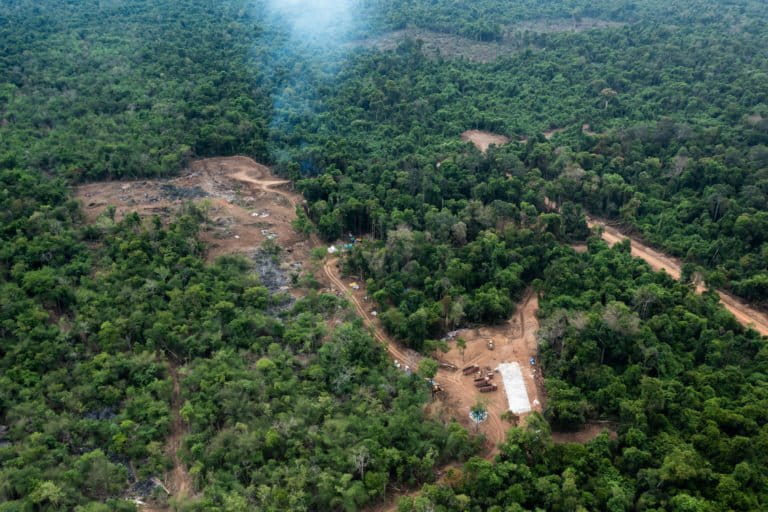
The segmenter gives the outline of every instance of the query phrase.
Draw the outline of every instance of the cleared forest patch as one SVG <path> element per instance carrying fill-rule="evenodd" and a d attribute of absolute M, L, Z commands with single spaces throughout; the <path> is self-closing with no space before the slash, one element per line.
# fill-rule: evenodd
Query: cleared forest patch
<path fill-rule="evenodd" d="M 565 131 L 567 129 L 565 128 L 553 128 L 543 132 L 543 136 L 544 136 L 546 140 L 550 140 L 556 135 Z"/>
<path fill-rule="evenodd" d="M 301 196 L 290 190 L 291 183 L 274 176 L 269 168 L 246 157 L 208 158 L 195 161 L 176 178 L 163 179 L 102 182 L 86 184 L 76 188 L 75 195 L 81 201 L 87 220 L 95 223 L 110 207 L 114 209 L 114 219 L 118 221 L 133 211 L 144 217 L 158 215 L 165 223 L 181 210 L 186 203 L 193 202 L 206 213 L 207 219 L 200 237 L 208 246 L 207 259 L 212 260 L 221 255 L 236 253 L 250 254 L 268 240 L 272 240 L 296 260 L 306 259 L 311 245 L 306 239 L 295 232 L 291 223 L 296 218 L 295 205 L 303 202 Z"/>
<path fill-rule="evenodd" d="M 525 21 L 508 26 L 506 32 L 508 38 L 510 33 L 519 32 L 547 33 L 578 32 L 583 32 L 591 30 L 602 29 L 619 28 L 628 24 L 623 22 L 604 20 L 593 18 L 555 18 L 553 19 L 541 19 Z"/>
<path fill-rule="evenodd" d="M 463 141 L 470 142 L 479 150 L 483 153 L 487 152 L 487 151 L 491 145 L 496 145 L 500 146 L 508 143 L 510 139 L 505 136 L 485 131 L 477 130 L 469 130 L 461 133 L 461 138 Z"/>
<path fill-rule="evenodd" d="M 531 411 L 542 412 L 545 393 L 543 380 L 538 364 L 538 342 L 536 336 L 539 326 L 537 315 L 538 300 L 535 294 L 529 293 L 517 306 L 515 315 L 500 325 L 458 330 L 454 336 L 466 340 L 466 347 L 463 351 L 453 343 L 449 352 L 441 358 L 461 368 L 474 365 L 481 369 L 494 371 L 503 363 L 516 363 L 521 371 Z M 445 389 L 453 410 L 463 412 L 458 416 L 468 415 L 471 408 L 479 399 L 485 401 L 489 419 L 479 427 L 485 434 L 495 453 L 499 444 L 505 441 L 507 432 L 514 424 L 501 417 L 509 410 L 509 402 L 501 374 L 496 373 L 491 382 L 499 387 L 496 392 L 479 394 L 472 375 L 464 376 L 461 371 L 451 372 L 441 370 L 438 381 Z M 521 425 L 528 413 L 520 413 L 519 418 Z"/>
<path fill-rule="evenodd" d="M 350 45 L 368 48 L 374 48 L 384 51 L 393 50 L 406 40 L 413 40 L 421 43 L 421 48 L 425 55 L 431 58 L 439 57 L 465 59 L 478 62 L 490 62 L 502 56 L 511 54 L 519 50 L 518 46 L 505 42 L 484 42 L 457 35 L 450 34 L 423 29 L 410 28 L 386 33 L 376 37 L 355 41 Z"/>
<path fill-rule="evenodd" d="M 253 258 L 254 267 L 260 274 L 263 266 L 258 258 L 263 242 L 270 240 L 284 250 L 280 265 L 285 270 L 299 268 L 309 260 L 310 249 L 319 242 L 314 236 L 308 239 L 295 232 L 292 222 L 296 217 L 296 206 L 303 203 L 303 198 L 290 190 L 291 182 L 275 177 L 269 168 L 246 157 L 227 157 L 196 160 L 176 178 L 91 183 L 75 188 L 75 196 L 81 201 L 87 220 L 95 223 L 117 221 L 134 212 L 145 218 L 156 215 L 166 224 L 190 202 L 205 213 L 207 219 L 200 237 L 208 245 L 207 257 L 209 261 L 225 254 L 241 253 Z M 180 410 L 183 404 L 181 389 L 181 376 L 175 362 L 169 358 L 169 370 L 173 383 L 171 406 L 172 420 L 171 431 L 166 444 L 166 452 L 172 463 L 172 468 L 165 476 L 162 486 L 174 500 L 195 499 L 192 476 L 180 456 L 183 441 L 188 433 L 188 427 L 181 417 Z M 138 501 L 142 512 L 157 512 L 170 510 L 169 505 L 146 503 Z M 265 286 L 271 286 L 262 276 Z"/>
<path fill-rule="evenodd" d="M 482 41 L 460 35 L 412 27 L 394 31 L 368 38 L 354 41 L 348 44 L 354 47 L 374 48 L 384 51 L 393 50 L 406 40 L 418 41 L 425 55 L 432 58 L 466 59 L 477 62 L 491 62 L 503 56 L 516 53 L 526 48 L 536 49 L 537 45 L 531 39 L 527 38 L 527 34 L 560 33 L 574 33 L 600 29 L 619 28 L 627 23 L 589 18 L 574 19 L 570 18 L 557 18 L 526 21 L 504 26 L 500 41 Z"/>
<path fill-rule="evenodd" d="M 543 379 L 537 363 L 531 366 L 531 357 L 537 358 L 538 344 L 536 337 L 539 325 L 537 316 L 538 298 L 530 292 L 518 305 L 515 314 L 505 322 L 499 325 L 460 330 L 453 333 L 453 338 L 462 337 L 466 342 L 466 348 L 462 351 L 453 342 L 447 354 L 440 353 L 433 356 L 441 362 L 454 366 L 454 370 L 441 366 L 434 380 L 445 391 L 438 396 L 439 402 L 430 407 L 432 417 L 446 422 L 455 419 L 472 432 L 475 427 L 469 416 L 471 408 L 480 400 L 484 402 L 488 412 L 488 419 L 479 425 L 479 431 L 485 434 L 490 455 L 497 453 L 499 444 L 505 441 L 507 430 L 514 425 L 501 417 L 510 409 L 501 375 L 493 372 L 502 363 L 519 363 L 532 410 L 542 412 L 544 393 Z M 326 261 L 323 269 L 333 293 L 341 294 L 350 300 L 359 314 L 378 340 L 384 344 L 393 359 L 403 370 L 416 371 L 423 356 L 403 346 L 385 332 L 374 312 L 376 305 L 369 298 L 364 286 L 350 287 L 352 280 L 341 277 L 336 257 Z M 460 370 L 468 366 L 477 366 L 477 370 L 484 374 L 495 373 L 488 383 L 497 385 L 495 392 L 481 393 L 475 381 L 476 371 L 466 375 Z M 494 345 L 492 350 L 487 346 L 490 339 Z M 527 413 L 518 416 L 522 423 Z"/>

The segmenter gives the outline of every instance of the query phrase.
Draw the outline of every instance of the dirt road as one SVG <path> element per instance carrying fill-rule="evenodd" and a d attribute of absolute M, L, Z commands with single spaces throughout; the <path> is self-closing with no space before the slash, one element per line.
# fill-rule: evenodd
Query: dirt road
<path fill-rule="evenodd" d="M 231 178 L 235 180 L 253 185 L 259 190 L 266 192 L 273 192 L 283 196 L 287 199 L 294 205 L 298 203 L 298 200 L 294 194 L 290 194 L 284 191 L 274 188 L 276 187 L 290 185 L 292 181 L 282 180 L 257 179 L 250 175 L 248 169 L 244 169 L 231 175 Z"/>
<path fill-rule="evenodd" d="M 173 385 L 172 389 L 171 410 L 172 416 L 171 431 L 167 443 L 166 451 L 171 457 L 174 467 L 166 479 L 168 489 L 174 498 L 181 499 L 193 496 L 193 486 L 191 477 L 186 466 L 181 459 L 179 455 L 183 438 L 188 434 L 188 428 L 180 413 L 183 402 L 177 365 L 169 358 L 168 366 Z"/>
<path fill-rule="evenodd" d="M 518 306 L 515 314 L 508 321 L 496 326 L 486 326 L 458 331 L 457 335 L 465 339 L 467 345 L 463 353 L 454 345 L 445 355 L 439 355 L 439 359 L 449 362 L 460 368 L 471 365 L 493 369 L 503 362 L 517 362 L 521 368 L 532 409 L 541 413 L 544 401 L 543 382 L 537 368 L 530 365 L 530 357 L 537 357 L 537 344 L 536 335 L 538 328 L 538 300 L 534 294 L 528 293 Z M 480 394 L 474 384 L 472 376 L 464 376 L 461 371 L 453 371 L 441 368 L 434 380 L 443 387 L 446 393 L 443 411 L 446 416 L 454 417 L 469 430 L 475 430 L 468 416 L 471 409 L 480 398 L 484 401 L 488 412 L 488 420 L 480 425 L 480 430 L 486 437 L 488 449 L 486 455 L 490 458 L 498 452 L 498 446 L 506 440 L 506 431 L 513 426 L 500 418 L 508 409 L 506 393 L 500 377 L 496 383 L 500 387 L 496 393 Z M 364 322 L 372 331 L 376 339 L 382 343 L 392 357 L 413 370 L 417 369 L 422 356 L 404 347 L 385 332 L 378 321 L 367 310 L 373 306 L 362 299 L 366 294 L 364 290 L 352 291 L 339 274 L 338 257 L 325 261 L 323 270 L 328 280 L 346 296 Z M 493 339 L 495 350 L 488 350 L 487 341 Z M 520 416 L 523 423 L 527 413 Z"/>
<path fill-rule="evenodd" d="M 607 225 L 602 221 L 588 216 L 588 224 L 590 228 L 600 226 L 603 230 L 602 238 L 612 246 L 627 239 L 631 240 L 631 254 L 646 261 L 654 270 L 663 270 L 676 279 L 680 279 L 682 266 L 680 261 L 653 249 L 632 237 L 628 237 L 615 228 Z M 764 336 L 768 336 L 768 316 L 733 296 L 723 291 L 716 290 L 724 307 L 733 314 L 740 324 L 751 327 Z M 697 293 L 703 293 L 707 289 L 700 283 L 697 287 Z"/>
<path fill-rule="evenodd" d="M 362 318 L 366 326 L 371 329 L 376 339 L 384 345 L 391 356 L 415 370 L 418 368 L 421 357 L 414 353 L 408 353 L 405 348 L 385 333 L 377 321 L 376 322 L 364 307 L 360 299 L 355 294 L 348 290 L 348 287 L 341 279 L 338 268 L 338 258 L 330 258 L 325 263 L 323 267 L 324 273 L 331 283 L 341 291 L 352 304 L 360 317 Z"/>

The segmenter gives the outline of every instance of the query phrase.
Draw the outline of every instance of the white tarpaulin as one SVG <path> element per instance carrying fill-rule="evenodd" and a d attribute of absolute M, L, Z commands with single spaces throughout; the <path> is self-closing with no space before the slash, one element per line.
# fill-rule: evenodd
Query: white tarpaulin
<path fill-rule="evenodd" d="M 518 363 L 515 362 L 511 363 L 501 363 L 498 368 L 502 376 L 510 410 L 517 414 L 530 412 L 531 408 L 521 369 Z"/>

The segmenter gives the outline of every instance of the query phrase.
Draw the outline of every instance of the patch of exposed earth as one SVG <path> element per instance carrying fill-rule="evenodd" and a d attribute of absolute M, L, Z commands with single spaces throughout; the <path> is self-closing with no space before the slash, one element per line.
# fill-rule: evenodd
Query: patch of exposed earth
<path fill-rule="evenodd" d="M 556 135 L 565 131 L 567 129 L 565 128 L 553 128 L 543 132 L 543 136 L 544 136 L 546 140 L 550 140 Z"/>
<path fill-rule="evenodd" d="M 430 408 L 431 416 L 446 423 L 455 419 L 469 430 L 474 432 L 475 426 L 469 417 L 470 409 L 480 400 L 485 403 L 489 418 L 478 427 L 487 439 L 489 457 L 497 452 L 499 444 L 505 441 L 507 430 L 514 425 L 501 416 L 510 409 L 501 376 L 496 372 L 492 380 L 499 388 L 493 393 L 480 393 L 474 382 L 474 375 L 463 375 L 461 369 L 470 365 L 493 372 L 500 363 L 518 363 L 522 371 L 526 390 L 532 410 L 542 412 L 544 397 L 543 379 L 537 365 L 530 365 L 530 357 L 537 357 L 538 346 L 536 336 L 539 325 L 537 316 L 538 300 L 534 294 L 528 294 L 518 306 L 514 315 L 501 325 L 456 331 L 451 338 L 463 337 L 468 344 L 462 354 L 453 342 L 449 351 L 435 356 L 441 363 L 448 363 L 440 368 L 434 380 L 444 391 Z M 423 356 L 403 346 L 384 331 L 375 313 L 376 305 L 368 296 L 364 286 L 357 282 L 356 289 L 351 284 L 357 280 L 341 277 L 336 258 L 326 261 L 323 269 L 332 287 L 331 291 L 347 297 L 378 340 L 384 344 L 393 359 L 393 363 L 411 371 L 416 371 Z M 494 341 L 494 350 L 489 350 L 487 344 L 489 339 Z M 522 425 L 527 414 L 521 414 L 519 418 Z M 448 369 L 451 364 L 455 369 Z"/>
<path fill-rule="evenodd" d="M 588 423 L 578 430 L 573 432 L 552 432 L 552 438 L 554 442 L 559 444 L 572 443 L 587 443 L 593 440 L 606 431 L 610 439 L 614 440 L 618 439 L 618 435 L 616 431 L 616 425 L 609 422 L 595 422 Z"/>
<path fill-rule="evenodd" d="M 501 146 L 510 142 L 510 138 L 506 136 L 486 131 L 478 130 L 467 130 L 461 134 L 461 139 L 466 142 L 471 142 L 479 150 L 483 153 L 487 152 L 491 145 Z M 565 131 L 567 128 L 562 127 L 560 128 L 551 128 L 541 133 L 546 140 L 550 140 L 556 135 Z M 581 129 L 586 135 L 599 136 L 600 134 L 590 131 L 590 125 L 584 124 Z M 520 136 L 515 141 L 525 144 L 529 140 L 527 136 Z"/>
<path fill-rule="evenodd" d="M 224 254 L 241 253 L 250 255 L 267 240 L 272 240 L 290 256 L 286 259 L 297 261 L 306 260 L 311 243 L 293 230 L 291 222 L 295 219 L 295 205 L 303 203 L 303 198 L 290 190 L 291 183 L 274 176 L 270 169 L 246 157 L 208 158 L 195 161 L 177 177 L 166 179 L 101 182 L 83 185 L 76 188 L 75 195 L 81 202 L 88 221 L 95 222 L 111 205 L 116 221 L 135 211 L 142 217 L 157 215 L 166 223 L 190 201 L 205 209 L 208 218 L 200 237 L 208 245 L 207 257 L 209 261 Z"/>
<path fill-rule="evenodd" d="M 291 190 L 291 183 L 274 176 L 270 169 L 244 156 L 198 160 L 176 178 L 92 183 L 75 188 L 75 195 L 81 202 L 88 221 L 99 222 L 111 211 L 116 221 L 133 212 L 145 217 L 158 215 L 165 224 L 191 202 L 204 211 L 207 219 L 200 237 L 208 245 L 207 256 L 208 261 L 225 254 L 240 253 L 252 259 L 255 271 L 264 285 L 273 291 L 284 291 L 289 287 L 291 274 L 301 271 L 303 262 L 309 261 L 310 248 L 319 241 L 314 237 L 307 239 L 293 231 L 292 221 L 296 218 L 296 207 L 303 204 L 303 199 Z M 130 490 L 131 497 L 143 512 L 169 511 L 169 506 L 153 503 L 151 495 L 157 486 L 176 500 L 195 499 L 192 477 L 180 456 L 183 440 L 188 434 L 188 427 L 180 415 L 182 400 L 179 370 L 174 361 L 169 358 L 169 370 L 173 383 L 171 432 L 166 445 L 166 451 L 173 464 L 162 481 L 154 479 Z M 283 250 L 279 258 L 262 245 L 268 241 Z"/>
<path fill-rule="evenodd" d="M 469 130 L 461 133 L 461 139 L 466 142 L 471 142 L 477 149 L 483 153 L 487 152 L 491 145 L 495 145 L 500 146 L 508 143 L 510 139 L 503 135 L 495 134 L 490 132 L 478 130 Z"/>
<path fill-rule="evenodd" d="M 655 250 L 634 237 L 629 237 L 605 222 L 596 218 L 588 217 L 588 226 L 592 228 L 599 227 L 602 231 L 602 238 L 611 246 L 629 239 L 631 243 L 631 255 L 642 259 L 648 263 L 651 268 L 657 271 L 663 270 L 675 279 L 680 279 L 682 272 L 682 263 L 675 258 Z M 722 290 L 716 290 L 724 307 L 733 314 L 737 321 L 743 325 L 752 328 L 764 336 L 768 336 L 768 315 L 752 307 L 743 301 Z M 696 287 L 697 293 L 703 293 L 708 289 L 700 282 Z"/>
<path fill-rule="evenodd" d="M 451 333 L 453 341 L 461 337 L 467 342 L 462 354 L 456 343 L 450 342 L 450 350 L 439 358 L 461 369 L 473 365 L 493 371 L 502 363 L 517 363 L 521 370 L 531 410 L 542 412 L 545 399 L 543 378 L 538 365 L 538 342 L 536 336 L 539 326 L 537 315 L 538 300 L 534 293 L 530 293 L 517 305 L 515 314 L 502 324 L 461 330 Z M 485 403 L 489 418 L 480 426 L 480 430 L 487 436 L 493 454 L 506 438 L 506 432 L 516 424 L 501 418 L 509 409 L 507 392 L 500 374 L 495 372 L 491 382 L 498 386 L 498 391 L 490 393 L 480 393 L 474 383 L 474 374 L 466 376 L 460 370 L 452 372 L 442 369 L 438 381 L 445 388 L 450 409 L 459 413 L 457 419 L 466 424 L 461 416 L 468 416 L 470 409 L 479 400 Z M 528 412 L 518 415 L 520 425 L 524 424 Z M 489 341 L 493 342 L 493 350 L 489 349 Z M 531 357 L 537 364 L 531 365 Z"/>

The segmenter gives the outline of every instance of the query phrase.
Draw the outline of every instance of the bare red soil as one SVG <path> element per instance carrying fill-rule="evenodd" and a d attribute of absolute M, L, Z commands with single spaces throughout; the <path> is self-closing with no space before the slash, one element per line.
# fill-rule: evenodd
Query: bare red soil
<path fill-rule="evenodd" d="M 509 143 L 509 138 L 505 136 L 496 134 L 489 132 L 477 130 L 469 130 L 461 133 L 461 139 L 467 142 L 471 142 L 479 150 L 483 153 L 487 152 L 487 151 L 491 145 L 496 145 L 500 146 Z"/>
<path fill-rule="evenodd" d="M 275 177 L 269 168 L 246 157 L 228 157 L 197 160 L 177 178 L 165 179 L 104 182 L 82 185 L 75 190 L 76 197 L 82 202 L 87 218 L 93 222 L 110 206 L 115 207 L 115 219 L 119 220 L 128 213 L 137 212 L 142 216 L 159 215 L 165 222 L 186 203 L 191 201 L 206 209 L 209 220 L 200 236 L 208 245 L 207 259 L 212 260 L 223 254 L 252 252 L 270 237 L 290 254 L 296 251 L 303 257 L 308 253 L 309 242 L 293 230 L 291 223 L 295 216 L 295 206 L 303 201 L 301 196 L 291 191 L 291 182 Z"/>
<path fill-rule="evenodd" d="M 543 132 L 543 136 L 544 136 L 546 140 L 550 140 L 557 134 L 565 131 L 565 128 L 553 128 L 555 129 L 550 129 Z"/>
<path fill-rule="evenodd" d="M 518 363 L 521 369 L 532 410 L 542 412 L 544 403 L 544 392 L 543 379 L 538 367 L 530 364 L 531 357 L 537 358 L 538 344 L 536 336 L 539 324 L 536 314 L 538 309 L 538 299 L 533 293 L 529 293 L 516 307 L 516 313 L 501 325 L 459 330 L 456 336 L 465 339 L 467 346 L 463 354 L 453 342 L 449 352 L 441 357 L 461 368 L 471 365 L 494 369 L 502 363 Z M 485 402 L 488 412 L 488 420 L 480 425 L 480 431 L 484 433 L 488 441 L 490 454 L 497 454 L 498 446 L 506 440 L 506 432 L 514 425 L 503 419 L 502 415 L 510 409 L 500 373 L 494 376 L 493 381 L 499 388 L 497 392 L 484 394 L 479 393 L 473 382 L 473 375 L 465 376 L 460 371 L 452 372 L 442 370 L 438 376 L 439 382 L 446 390 L 451 409 L 458 414 L 458 420 L 470 428 L 474 427 L 468 419 L 470 409 L 479 399 Z M 526 413 L 519 416 L 519 425 L 525 424 Z M 494 349 L 489 351 L 488 340 L 493 341 Z"/>
<path fill-rule="evenodd" d="M 453 342 L 448 353 L 434 355 L 438 360 L 450 363 L 460 369 L 472 365 L 493 370 L 502 362 L 517 362 L 521 367 L 532 409 L 541 412 L 544 403 L 543 379 L 537 366 L 530 366 L 530 357 L 537 357 L 538 298 L 530 292 L 517 307 L 515 315 L 501 325 L 459 330 L 457 336 L 465 339 L 467 345 L 463 355 Z M 495 375 L 493 381 L 500 388 L 494 393 L 480 393 L 474 385 L 473 375 L 465 376 L 461 372 L 441 368 L 434 380 L 446 391 L 439 404 L 430 408 L 432 415 L 446 422 L 455 419 L 473 432 L 476 427 L 469 417 L 470 409 L 481 399 L 489 412 L 487 421 L 480 424 L 479 429 L 485 436 L 488 442 L 488 456 L 496 454 L 498 445 L 505 441 L 507 430 L 514 426 L 500 417 L 508 410 L 507 398 L 500 375 Z M 372 313 L 375 305 L 365 300 L 366 294 L 364 287 L 354 291 L 349 285 L 353 279 L 342 279 L 338 267 L 338 260 L 334 258 L 325 263 L 324 272 L 335 289 L 347 297 L 378 340 L 384 344 L 393 359 L 415 371 L 423 356 L 403 346 L 386 333 Z M 487 341 L 494 340 L 494 350 L 488 350 Z M 524 424 L 526 414 L 519 418 Z"/>

